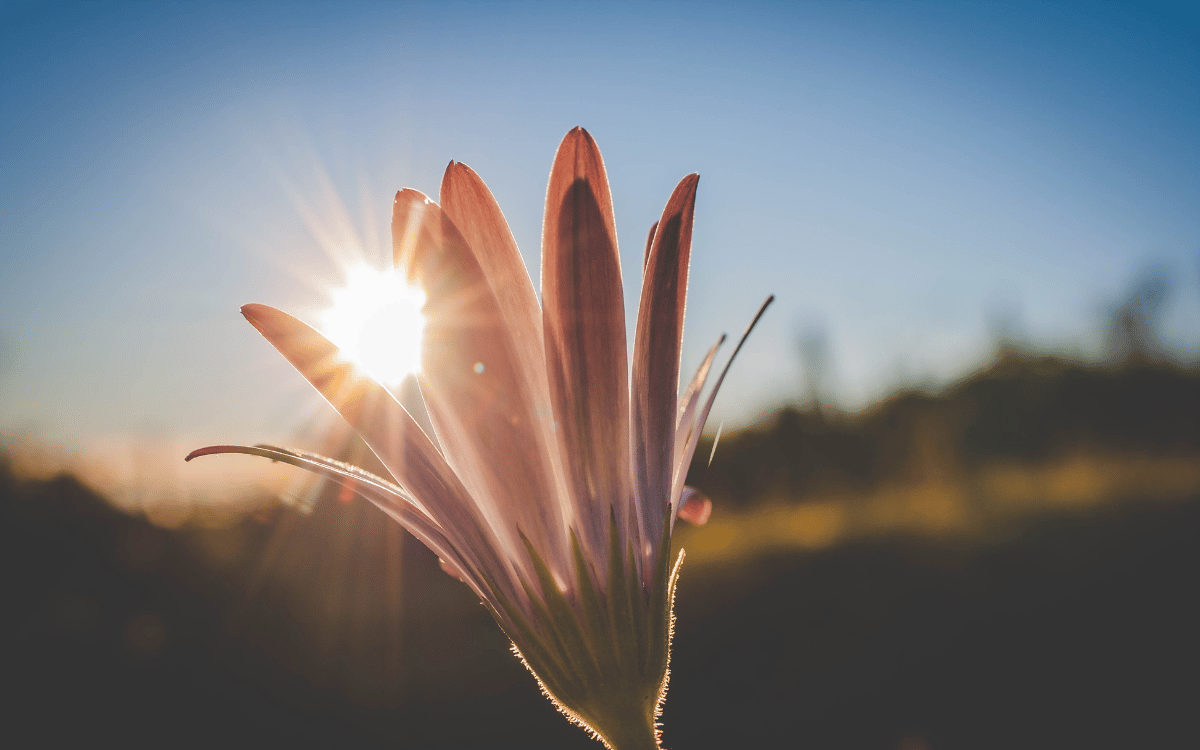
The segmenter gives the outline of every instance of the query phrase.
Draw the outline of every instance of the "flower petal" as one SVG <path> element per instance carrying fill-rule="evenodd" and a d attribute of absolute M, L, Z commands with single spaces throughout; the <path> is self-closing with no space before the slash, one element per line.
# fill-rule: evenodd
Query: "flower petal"
<path fill-rule="evenodd" d="M 677 459 L 679 468 L 685 479 L 687 468 L 691 462 L 701 434 L 718 392 L 734 360 L 753 329 L 767 308 L 774 300 L 774 295 L 770 295 L 762 304 L 738 342 L 730 358 L 721 372 L 702 410 L 695 420 L 692 431 L 682 455 Z"/>
<path fill-rule="evenodd" d="M 482 179 L 469 166 L 452 161 L 445 171 L 440 191 L 441 208 L 457 227 L 472 251 L 495 296 L 506 326 L 514 341 L 541 418 L 548 422 L 551 418 L 546 380 L 541 311 L 532 282 L 502 211 Z"/>
<path fill-rule="evenodd" d="M 188 461 L 200 456 L 236 453 L 263 457 L 302 468 L 336 482 L 367 499 L 397 521 L 431 550 L 449 563 L 460 579 L 485 600 L 494 601 L 494 595 L 483 583 L 477 571 L 478 561 L 469 549 L 460 550 L 447 537 L 443 528 L 427 514 L 423 507 L 400 488 L 384 479 L 351 465 L 320 456 L 263 445 L 253 446 L 220 445 L 197 449 L 184 458 Z"/>
<path fill-rule="evenodd" d="M 659 223 L 660 222 L 656 221 L 652 224 L 647 236 L 643 260 L 643 273 L 648 262 L 650 253 Z"/>
<path fill-rule="evenodd" d="M 527 381 L 519 343 L 508 325 L 492 285 L 474 251 L 442 208 L 415 190 L 402 190 L 394 200 L 393 239 L 396 266 L 428 296 L 424 310 L 427 321 L 419 379 L 431 419 L 449 464 L 467 487 L 498 536 L 503 553 L 532 575 L 518 532 L 524 533 L 549 560 L 569 561 L 566 522 L 556 502 L 558 486 L 552 473 L 547 435 L 539 418 L 534 386 Z M 565 578 L 570 573 L 564 561 L 558 573 Z"/>
<path fill-rule="evenodd" d="M 520 360 L 534 410 L 536 424 L 542 433 L 543 444 L 549 453 L 546 457 L 546 468 L 558 486 L 554 497 L 563 497 L 565 482 L 557 437 L 552 434 L 553 417 L 547 380 L 541 309 L 527 269 L 501 209 L 483 180 L 467 165 L 452 161 L 444 173 L 440 191 L 441 208 L 460 231 L 473 252 L 495 296 Z"/>
<path fill-rule="evenodd" d="M 614 508 L 624 538 L 637 533 L 632 506 L 632 483 L 629 452 L 627 350 L 621 273 L 610 191 L 601 155 L 592 137 L 580 127 L 568 132 L 558 150 L 550 176 L 543 229 L 542 296 L 549 388 L 564 455 L 568 486 L 574 501 L 581 539 L 593 559 L 607 562 L 608 548 L 605 524 L 608 508 Z"/>
<path fill-rule="evenodd" d="M 692 173 L 677 185 L 659 221 L 646 262 L 634 347 L 632 390 L 633 459 L 638 497 L 638 518 L 643 544 L 641 554 L 651 563 L 649 541 L 659 539 L 665 508 L 671 502 L 675 457 L 674 445 L 680 350 L 683 330 L 694 206 L 699 176 Z"/>
<path fill-rule="evenodd" d="M 696 525 L 704 525 L 710 517 L 712 510 L 712 501 L 698 490 L 689 486 L 683 489 L 679 508 L 678 517 Z"/>
<path fill-rule="evenodd" d="M 717 343 L 712 346 L 691 380 L 682 397 L 675 433 L 673 474 L 671 500 L 677 504 L 686 479 L 687 467 L 682 462 L 682 458 L 695 425 L 695 411 L 705 382 L 719 348 L 724 342 L 726 337 L 723 333 Z"/>
<path fill-rule="evenodd" d="M 400 485 L 418 501 L 419 507 L 438 522 L 459 548 L 472 549 L 479 553 L 487 575 L 508 582 L 514 577 L 511 568 L 496 556 L 497 538 L 480 515 L 477 506 L 455 473 L 412 418 L 387 390 L 349 364 L 340 360 L 337 347 L 310 326 L 287 314 L 265 305 L 249 304 L 242 307 L 242 313 L 327 400 L 360 435 Z M 518 587 L 510 585 L 505 592 L 515 595 Z"/>

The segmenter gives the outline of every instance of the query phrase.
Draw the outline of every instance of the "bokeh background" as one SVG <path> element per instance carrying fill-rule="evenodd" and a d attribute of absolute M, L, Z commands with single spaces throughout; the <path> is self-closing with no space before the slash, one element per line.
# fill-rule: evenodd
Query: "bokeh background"
<path fill-rule="evenodd" d="M 571 126 L 585 125 L 601 145 L 610 174 L 632 321 L 643 238 L 680 176 L 701 173 L 683 367 L 690 371 L 721 332 L 738 333 L 768 292 L 778 297 L 731 371 L 689 478 L 715 501 L 712 521 L 677 535 L 686 551 L 664 737 L 668 747 L 952 748 L 1197 747 L 1200 533 L 1200 21 L 1192 6 L 1154 3 L 15 3 L 0 3 L 0 597 L 4 732 L 20 747 L 61 747 L 103 737 L 127 746 L 587 747 L 594 743 L 554 714 L 484 611 L 427 551 L 371 507 L 282 468 L 232 458 L 183 464 L 189 449 L 217 442 L 273 442 L 371 460 L 297 374 L 236 313 L 240 303 L 259 300 L 315 320 L 354 262 L 387 263 L 389 201 L 405 185 L 434 195 L 448 160 L 469 163 L 496 193 L 537 283 L 542 202 L 554 147 Z"/>

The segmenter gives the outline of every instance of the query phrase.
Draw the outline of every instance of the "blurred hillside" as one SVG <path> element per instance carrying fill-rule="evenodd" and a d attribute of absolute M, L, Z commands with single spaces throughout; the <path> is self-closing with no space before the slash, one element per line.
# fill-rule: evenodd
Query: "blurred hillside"
<path fill-rule="evenodd" d="M 701 445 L 688 479 L 724 508 L 747 508 L 780 499 L 799 500 L 835 493 L 862 493 L 888 483 L 916 483 L 973 474 L 995 465 L 1042 465 L 1080 455 L 1200 458 L 1200 368 L 1135 356 L 1115 366 L 1031 353 L 1009 347 L 991 365 L 938 392 L 911 390 L 898 393 L 860 414 L 845 414 L 817 403 L 805 409 L 784 408 L 762 426 L 721 438 L 711 465 L 704 464 L 713 448 L 710 439 Z"/>
<path fill-rule="evenodd" d="M 721 439 L 715 453 L 711 440 L 702 441 L 688 481 L 707 492 L 720 508 L 742 510 L 773 504 L 838 499 L 861 505 L 867 497 L 895 506 L 895 494 L 956 494 L 960 512 L 979 513 L 989 501 L 1042 507 L 1064 498 L 1076 505 L 1092 505 L 1110 495 L 1170 495 L 1200 490 L 1200 362 L 1185 362 L 1179 350 L 1162 341 L 1163 316 L 1175 282 L 1164 269 L 1149 269 L 1108 309 L 1098 327 L 1104 347 L 1092 360 L 1075 353 L 1046 353 L 1012 333 L 1009 323 L 1000 323 L 993 361 L 949 385 L 901 388 L 861 412 L 843 413 L 825 395 L 831 364 L 824 330 L 810 330 L 797 342 L 805 381 L 804 407 L 786 406 L 755 427 Z"/>
<path fill-rule="evenodd" d="M 681 527 L 676 540 L 688 553 L 680 585 L 671 690 L 664 720 L 667 747 L 714 748 L 763 744 L 824 748 L 1191 747 L 1200 743 L 1191 708 L 1200 696 L 1191 676 L 1200 668 L 1200 610 L 1194 593 L 1200 564 L 1200 370 L 1137 349 L 1110 363 L 1087 363 L 1008 348 L 988 367 L 939 391 L 902 391 L 861 414 L 845 414 L 820 403 L 783 409 L 759 427 L 723 437 L 709 466 L 710 444 L 699 449 L 690 480 L 711 495 L 717 508 L 705 528 Z M 67 474 L 48 480 L 22 479 L 0 463 L 0 543 L 5 601 L 3 675 L 15 698 L 4 709 L 5 727 L 18 746 L 66 747 L 100 735 L 129 747 L 233 747 L 592 748 L 595 743 L 556 716 L 467 588 L 441 573 L 433 556 L 365 501 L 321 486 L 297 504 L 263 503 L 250 515 L 196 513 L 172 530 L 118 511 Z M 368 458 L 343 430 L 327 446 L 360 463 Z"/>
<path fill-rule="evenodd" d="M 558 717 L 508 650 L 501 633 L 465 588 L 440 572 L 433 557 L 363 501 L 323 501 L 308 515 L 285 510 L 218 528 L 161 529 L 115 510 L 69 478 L 23 483 L 0 471 L 0 584 L 7 614 L 2 626 L 5 741 L 15 747 L 70 747 L 100 736 L 126 747 L 465 748 L 594 748 L 593 741 Z M 780 550 L 712 565 L 685 564 L 679 590 L 671 688 L 664 720 L 668 748 L 754 746 L 889 749 L 935 748 L 1192 747 L 1200 738 L 1191 716 L 1198 694 L 1192 677 L 1200 667 L 1200 610 L 1194 596 L 1200 553 L 1200 494 L 1177 503 L 1129 497 L 1084 515 L 1042 515 L 1005 539 L 970 545 L 957 538 L 890 537 L 853 541 L 820 550 Z"/>

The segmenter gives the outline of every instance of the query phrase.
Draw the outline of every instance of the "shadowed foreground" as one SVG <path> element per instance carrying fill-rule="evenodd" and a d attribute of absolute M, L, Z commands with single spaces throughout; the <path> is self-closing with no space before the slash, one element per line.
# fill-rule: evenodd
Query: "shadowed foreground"
<path fill-rule="evenodd" d="M 18 483 L 5 471 L 0 481 L 0 546 L 3 550 L 4 682 L 17 697 L 5 706 L 5 745 L 61 747 L 108 739 L 128 747 L 194 746 L 584 748 L 599 746 L 554 715 L 481 606 L 418 545 L 402 542 L 396 528 L 363 503 L 322 502 L 310 516 L 288 512 L 222 529 L 165 531 L 116 512 L 68 477 L 42 483 Z M 672 686 L 664 718 L 665 744 L 673 748 L 787 747 L 820 748 L 1184 747 L 1200 745 L 1194 714 L 1200 656 L 1196 574 L 1200 569 L 1200 500 L 1112 503 L 1084 515 L 1043 515 L 984 542 L 891 538 L 852 542 L 818 552 L 753 557 L 725 565 L 684 566 L 679 591 Z M 359 553 L 328 557 L 334 547 Z"/>

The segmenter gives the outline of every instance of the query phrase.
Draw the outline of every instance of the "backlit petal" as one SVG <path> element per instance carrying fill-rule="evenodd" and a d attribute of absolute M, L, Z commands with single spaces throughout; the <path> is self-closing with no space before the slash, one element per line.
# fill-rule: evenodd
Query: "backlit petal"
<path fill-rule="evenodd" d="M 710 517 L 712 510 L 712 501 L 698 490 L 690 486 L 683 489 L 678 517 L 696 525 L 704 525 Z"/>
<path fill-rule="evenodd" d="M 722 370 L 700 413 L 696 416 L 688 442 L 682 454 L 678 459 L 678 464 L 685 479 L 687 468 L 691 462 L 701 434 L 718 392 L 734 360 L 751 332 L 767 308 L 774 300 L 774 295 L 770 295 L 760 307 L 738 342 L 725 366 Z"/>
<path fill-rule="evenodd" d="M 680 352 L 684 321 L 694 204 L 699 176 L 694 174 L 684 178 L 675 189 L 659 221 L 646 262 L 634 347 L 631 394 L 635 481 L 638 492 L 638 516 L 642 539 L 646 542 L 661 536 L 665 509 L 671 498 L 675 459 L 674 445 Z M 653 548 L 647 543 L 641 551 L 647 557 Z"/>
<path fill-rule="evenodd" d="M 593 560 L 607 559 L 606 521 L 609 507 L 614 508 L 623 539 L 634 532 L 629 444 L 627 355 L 622 281 L 610 193 L 603 162 L 595 142 L 587 132 L 579 127 L 569 132 L 559 147 L 550 176 L 543 229 L 542 291 L 547 367 L 551 399 L 567 463 L 568 483 L 576 509 L 581 539 Z"/>
<path fill-rule="evenodd" d="M 656 232 L 659 225 L 658 220 L 651 226 L 647 236 L 643 259 L 643 272 L 645 271 L 645 267 L 648 262 L 651 249 Z"/>
<path fill-rule="evenodd" d="M 675 432 L 673 474 L 671 500 L 676 503 L 675 512 L 679 510 L 678 502 L 686 476 L 688 467 L 682 461 L 692 430 L 696 428 L 695 415 L 700 396 L 718 349 L 723 343 L 726 337 L 723 333 L 717 343 L 712 346 L 684 392 L 681 399 Z"/>
<path fill-rule="evenodd" d="M 527 558 L 517 531 L 523 532 L 545 556 L 557 561 L 567 559 L 566 524 L 559 504 L 551 501 L 558 489 L 550 469 L 549 454 L 532 387 L 527 380 L 518 342 L 506 321 L 499 301 L 472 248 L 442 209 L 417 191 L 403 190 L 396 196 L 393 215 L 394 258 L 398 269 L 423 289 L 428 299 L 423 310 L 427 320 L 419 379 L 430 417 L 448 461 L 496 531 L 505 554 L 529 573 Z"/>
<path fill-rule="evenodd" d="M 503 213 L 489 190 L 476 173 L 463 163 L 451 162 L 444 174 L 440 192 L 441 207 L 461 233 L 474 255 L 491 287 L 522 362 L 526 378 L 532 384 L 532 395 L 543 419 L 550 419 L 545 367 L 541 312 L 534 287 Z"/>
<path fill-rule="evenodd" d="M 497 536 L 485 523 L 470 495 L 426 435 L 388 391 L 350 364 L 340 360 L 337 348 L 315 329 L 287 314 L 265 305 L 249 304 L 242 308 L 243 314 L 326 399 L 360 435 L 396 480 L 432 518 L 436 519 L 458 546 L 479 551 L 488 573 L 507 581 L 515 577 L 510 566 L 495 555 Z"/>
<path fill-rule="evenodd" d="M 532 402 L 537 425 L 542 432 L 543 445 L 549 453 L 546 457 L 546 469 L 556 484 L 555 497 L 562 497 L 565 482 L 557 437 L 552 434 L 553 412 L 550 403 L 545 361 L 542 314 L 533 284 L 502 211 L 484 182 L 469 166 L 452 161 L 444 173 L 440 191 L 441 207 L 462 234 L 489 283 L 517 351 Z M 551 499 L 547 497 L 538 501 L 545 503 Z M 569 523 L 573 520 L 568 516 L 563 521 Z"/>
<path fill-rule="evenodd" d="M 263 457 L 303 468 L 340 484 L 376 505 L 452 566 L 458 578 L 484 599 L 489 601 L 494 599 L 478 572 L 478 560 L 472 550 L 459 548 L 448 539 L 444 529 L 398 486 L 356 467 L 321 456 L 287 450 L 270 446 L 243 446 L 221 445 L 194 450 L 185 460 L 189 461 L 200 456 L 236 453 Z"/>

